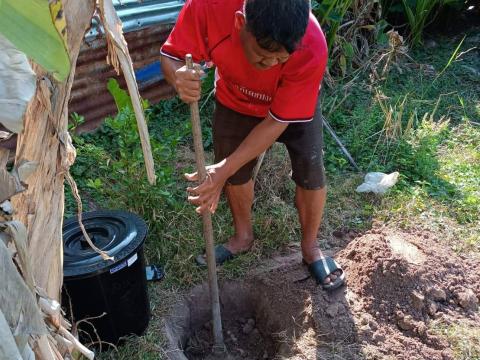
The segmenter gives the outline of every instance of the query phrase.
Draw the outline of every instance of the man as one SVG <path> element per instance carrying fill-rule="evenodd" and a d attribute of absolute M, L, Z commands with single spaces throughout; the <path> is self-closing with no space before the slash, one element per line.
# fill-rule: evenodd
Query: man
<path fill-rule="evenodd" d="M 188 188 L 190 202 L 197 206 L 197 212 L 216 210 L 221 192 L 225 190 L 233 218 L 235 233 L 225 245 L 218 245 L 215 250 L 217 263 L 221 264 L 235 256 L 250 249 L 254 240 L 251 217 L 251 210 L 254 196 L 252 174 L 258 156 L 276 141 L 284 143 L 287 147 L 292 163 L 292 177 L 297 186 L 295 199 L 302 231 L 301 245 L 303 258 L 313 276 L 326 289 L 335 289 L 344 283 L 344 272 L 332 258 L 324 257 L 318 246 L 316 239 L 322 216 L 326 197 L 326 191 L 322 149 L 322 124 L 320 111 L 316 111 L 317 98 L 327 61 L 326 41 L 318 23 L 311 13 L 308 0 L 188 0 L 181 12 L 175 27 L 161 50 L 162 69 L 168 82 L 174 86 L 181 99 L 187 103 L 199 100 L 201 88 L 200 72 L 187 69 L 184 64 L 185 55 L 191 53 L 196 62 L 206 61 L 215 63 L 216 106 L 213 125 L 215 164 L 208 167 L 207 180 L 195 188 Z M 193 181 L 197 179 L 195 174 L 185 174 L 188 180 Z M 199 264 L 205 264 L 205 256 L 196 257 Z"/>

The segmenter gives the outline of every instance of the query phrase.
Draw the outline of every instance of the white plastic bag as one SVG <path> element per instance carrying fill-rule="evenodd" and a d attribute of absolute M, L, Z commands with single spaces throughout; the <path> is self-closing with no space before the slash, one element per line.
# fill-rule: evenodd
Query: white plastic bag
<path fill-rule="evenodd" d="M 398 171 L 390 174 L 387 174 L 379 172 L 372 172 L 365 175 L 364 183 L 357 187 L 356 191 L 360 193 L 367 192 L 372 192 L 376 194 L 385 194 L 389 188 L 393 187 L 397 183 L 399 175 Z"/>

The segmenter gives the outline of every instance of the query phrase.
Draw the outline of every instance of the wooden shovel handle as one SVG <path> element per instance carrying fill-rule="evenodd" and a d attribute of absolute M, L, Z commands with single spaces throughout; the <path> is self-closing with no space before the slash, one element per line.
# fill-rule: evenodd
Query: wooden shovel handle
<path fill-rule="evenodd" d="M 224 339 L 223 338 L 221 317 L 218 285 L 216 267 L 212 221 L 210 211 L 207 210 L 202 213 L 203 227 L 203 232 L 206 248 L 208 275 L 212 313 L 214 344 L 214 352 L 221 353 L 225 351 Z M 198 102 L 196 101 L 190 104 L 192 129 L 197 170 L 200 183 L 203 183 L 206 177 L 205 159 L 203 145 Z M 193 61 L 191 54 L 186 54 L 186 65 L 188 69 L 194 69 Z"/>

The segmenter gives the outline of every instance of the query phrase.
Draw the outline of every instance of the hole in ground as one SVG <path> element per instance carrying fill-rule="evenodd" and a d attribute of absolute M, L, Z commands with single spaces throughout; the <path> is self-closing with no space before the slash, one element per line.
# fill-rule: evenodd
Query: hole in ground
<path fill-rule="evenodd" d="M 220 290 L 223 332 L 229 360 L 235 359 L 272 359 L 291 354 L 291 341 L 295 336 L 296 325 L 287 321 L 293 317 L 298 318 L 305 304 L 300 295 L 296 304 L 287 306 L 269 286 L 255 282 L 249 283 L 229 282 L 221 285 Z M 208 287 L 204 285 L 194 288 L 187 299 L 177 306 L 166 321 L 166 332 L 170 347 L 169 358 L 177 360 L 226 359 L 225 355 L 218 357 L 211 356 L 213 342 L 210 305 Z M 306 314 L 300 322 L 303 329 L 311 320 Z M 313 331 L 312 336 L 317 336 Z"/>

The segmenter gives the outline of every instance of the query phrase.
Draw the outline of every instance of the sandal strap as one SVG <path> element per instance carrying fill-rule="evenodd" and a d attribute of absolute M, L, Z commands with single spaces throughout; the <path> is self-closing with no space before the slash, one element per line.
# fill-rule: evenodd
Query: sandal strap
<path fill-rule="evenodd" d="M 223 264 L 225 262 L 234 258 L 234 254 L 230 251 L 223 245 L 220 244 L 215 246 L 215 254 L 216 264 L 219 265 Z"/>
<path fill-rule="evenodd" d="M 323 284 L 324 280 L 336 270 L 341 270 L 343 273 L 343 270 L 333 258 L 329 257 L 324 257 L 312 263 L 308 266 L 311 273 L 316 278 L 318 282 Z"/>
<path fill-rule="evenodd" d="M 214 253 L 215 251 L 215 257 L 216 265 L 221 265 L 227 261 L 231 260 L 236 256 L 223 245 L 220 244 L 215 246 Z M 195 258 L 196 263 L 200 266 L 204 267 L 207 266 L 206 253 L 204 248 L 203 254 L 199 255 Z"/>

